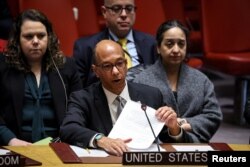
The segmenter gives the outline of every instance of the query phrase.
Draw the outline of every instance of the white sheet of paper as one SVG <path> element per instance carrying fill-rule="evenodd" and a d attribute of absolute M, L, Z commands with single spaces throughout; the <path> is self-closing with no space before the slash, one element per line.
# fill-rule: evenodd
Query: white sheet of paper
<path fill-rule="evenodd" d="M 119 117 L 111 131 L 108 137 L 113 138 L 118 138 L 125 139 L 132 138 L 132 141 L 127 144 L 129 148 L 136 149 L 145 149 L 149 148 L 155 139 L 154 137 L 146 116 L 144 112 L 141 108 L 141 103 L 132 101 L 127 101 L 127 102 L 122 111 Z M 155 113 L 156 110 L 152 108 L 147 106 L 146 112 L 148 116 L 153 129 L 156 136 L 159 134 L 164 125 L 164 123 L 157 120 Z"/>
<path fill-rule="evenodd" d="M 8 153 L 10 153 L 10 151 L 5 149 L 0 149 L 0 155 L 4 155 Z"/>
<path fill-rule="evenodd" d="M 191 146 L 187 145 L 172 145 L 176 150 L 177 151 L 183 152 L 188 151 L 186 152 L 191 151 L 214 151 L 214 150 L 211 146 L 207 145 L 189 145 Z"/>
<path fill-rule="evenodd" d="M 157 144 L 155 143 L 153 143 L 149 148 L 145 149 L 131 149 L 128 151 L 135 152 L 158 152 Z M 160 152 L 166 152 L 166 150 L 160 146 L 159 145 L 160 149 Z"/>
<path fill-rule="evenodd" d="M 97 149 L 89 149 L 87 150 L 77 146 L 70 145 L 71 149 L 75 152 L 78 157 L 107 157 L 109 154 L 108 155 L 105 151 Z"/>

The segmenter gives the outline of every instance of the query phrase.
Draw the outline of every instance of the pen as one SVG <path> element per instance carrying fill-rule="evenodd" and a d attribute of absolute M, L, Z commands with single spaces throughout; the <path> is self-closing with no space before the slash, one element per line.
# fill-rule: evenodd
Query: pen
<path fill-rule="evenodd" d="M 55 138 L 50 141 L 53 143 L 55 143 L 60 142 L 60 138 L 58 137 Z"/>
<path fill-rule="evenodd" d="M 89 153 L 87 154 L 90 154 L 90 150 L 88 148 L 84 149 Z"/>

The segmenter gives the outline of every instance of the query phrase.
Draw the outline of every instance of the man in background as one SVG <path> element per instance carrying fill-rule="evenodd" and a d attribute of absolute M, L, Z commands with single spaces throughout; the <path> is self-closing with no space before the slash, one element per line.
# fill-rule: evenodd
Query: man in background
<path fill-rule="evenodd" d="M 91 36 L 85 37 L 79 39 L 75 42 L 74 47 L 73 55 L 76 60 L 78 70 L 81 78 L 83 82 L 84 87 L 88 86 L 98 80 L 91 68 L 93 53 L 93 49 L 98 42 L 104 39 L 108 39 L 113 40 L 119 43 L 123 48 L 126 53 L 127 64 L 129 68 L 142 64 L 146 65 L 154 63 L 157 58 L 156 46 L 156 42 L 154 38 L 150 35 L 142 32 L 137 31 L 132 28 L 135 22 L 136 14 L 136 8 L 134 0 L 104 0 L 104 4 L 102 7 L 102 13 L 105 19 L 107 28 L 101 32 L 98 33 Z"/>

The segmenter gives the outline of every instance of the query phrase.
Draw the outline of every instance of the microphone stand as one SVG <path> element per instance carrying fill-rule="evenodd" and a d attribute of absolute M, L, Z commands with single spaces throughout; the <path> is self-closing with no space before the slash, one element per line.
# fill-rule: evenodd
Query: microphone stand
<path fill-rule="evenodd" d="M 154 137 L 156 141 L 158 151 L 160 152 L 160 149 L 158 139 L 155 134 L 149 119 L 147 113 L 146 112 L 147 106 L 145 104 L 141 104 L 141 108 L 144 112 L 146 116 L 147 120 L 149 124 Z"/>

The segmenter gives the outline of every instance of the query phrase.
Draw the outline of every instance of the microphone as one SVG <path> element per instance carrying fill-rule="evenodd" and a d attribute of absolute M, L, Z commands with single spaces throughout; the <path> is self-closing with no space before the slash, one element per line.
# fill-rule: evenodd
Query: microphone
<path fill-rule="evenodd" d="M 146 112 L 147 106 L 148 105 L 142 104 L 141 103 L 141 108 L 144 112 L 147 119 L 148 123 L 149 124 L 154 137 L 157 145 L 158 152 L 160 152 L 159 142 L 157 137 L 156 136 L 152 127 L 152 125 L 150 121 Z"/>

